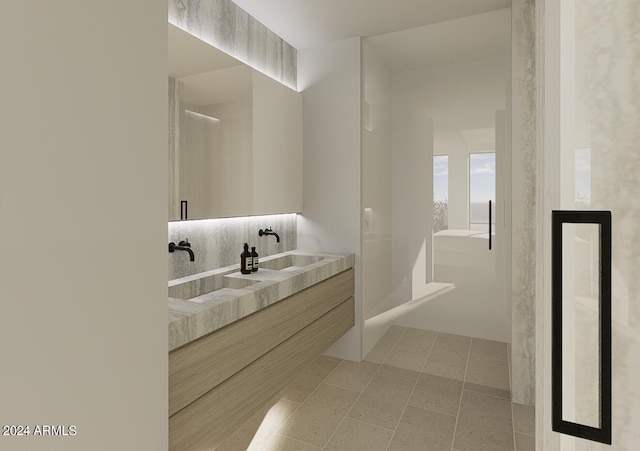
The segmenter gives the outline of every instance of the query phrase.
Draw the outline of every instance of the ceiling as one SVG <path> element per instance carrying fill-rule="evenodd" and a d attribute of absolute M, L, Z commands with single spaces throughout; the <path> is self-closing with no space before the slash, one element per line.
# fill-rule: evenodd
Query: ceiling
<path fill-rule="evenodd" d="M 511 0 L 232 0 L 236 4 L 297 49 L 302 49 L 356 36 L 369 37 L 409 29 L 511 7 Z"/>
<path fill-rule="evenodd" d="M 459 63 L 468 61 L 509 56 L 511 49 L 511 12 L 509 8 L 493 11 L 377 36 L 367 38 L 366 42 L 392 72 L 400 72 Z"/>

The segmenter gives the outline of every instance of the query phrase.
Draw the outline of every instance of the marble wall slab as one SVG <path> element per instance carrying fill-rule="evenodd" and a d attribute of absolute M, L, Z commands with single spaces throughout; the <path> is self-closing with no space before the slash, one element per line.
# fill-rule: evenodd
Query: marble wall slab
<path fill-rule="evenodd" d="M 535 311 L 536 289 L 536 234 L 537 132 L 536 45 L 535 28 L 536 24 L 535 9 L 535 0 L 513 0 L 512 7 L 512 210 L 512 401 L 527 405 L 534 405 L 535 393 L 535 327 L 536 315 Z"/>
<path fill-rule="evenodd" d="M 170 280 L 239 263 L 244 242 L 256 247 L 256 252 L 262 257 L 297 249 L 297 214 L 282 214 L 280 215 L 257 216 L 188 221 L 177 221 L 168 223 L 168 240 L 177 244 L 182 240 L 188 239 L 195 256 L 195 261 L 190 263 L 188 254 L 183 251 L 168 253 L 169 276 Z M 274 236 L 258 236 L 258 230 L 270 227 L 281 237 L 278 244 Z"/>
<path fill-rule="evenodd" d="M 230 0 L 169 0 L 169 22 L 183 29 L 250 66 L 277 80 L 293 89 L 297 89 L 297 50 L 239 7 Z"/>

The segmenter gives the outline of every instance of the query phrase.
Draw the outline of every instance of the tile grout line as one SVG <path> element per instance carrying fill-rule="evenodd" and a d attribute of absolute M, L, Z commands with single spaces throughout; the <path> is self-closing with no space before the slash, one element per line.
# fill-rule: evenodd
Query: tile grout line
<path fill-rule="evenodd" d="M 462 383 L 462 387 L 458 409 L 457 415 L 456 416 L 456 420 L 454 428 L 452 441 L 451 446 L 451 450 L 454 451 L 455 439 L 461 410 L 461 406 L 464 393 L 464 389 L 468 368 L 471 350 L 473 342 L 473 336 L 470 340 L 469 346 L 466 365 Z"/>
<path fill-rule="evenodd" d="M 393 346 L 385 358 L 382 363 L 380 363 L 378 368 L 361 393 L 364 393 L 373 380 L 387 360 L 394 350 L 398 345 L 408 329 L 405 327 L 402 333 L 398 338 Z M 356 404 L 359 399 L 359 397 L 347 413 L 348 414 L 344 417 L 348 416 L 351 411 Z M 395 429 L 394 429 L 390 440 L 387 446 L 387 450 L 395 434 Z"/>
<path fill-rule="evenodd" d="M 261 443 L 257 444 L 257 449 L 261 451 L 265 448 L 265 444 L 268 443 L 271 438 L 277 434 L 282 427 L 299 409 L 302 403 L 298 403 L 298 405 L 291 413 L 291 414 L 286 417 L 277 428 L 262 440 Z M 281 397 L 278 399 L 283 399 L 290 402 L 296 402 Z M 253 442 L 253 439 L 248 446 L 250 447 Z M 285 436 L 289 438 L 294 438 Z"/>
<path fill-rule="evenodd" d="M 406 403 L 400 416 L 397 422 L 390 440 L 388 445 L 385 451 L 388 451 L 394 438 L 401 420 L 404 415 L 410 400 L 414 392 L 423 370 L 437 340 L 439 333 L 436 333 L 436 337 L 435 337 L 425 358 L 425 360 L 421 368 L 418 372 L 418 376 L 410 393 Z"/>
<path fill-rule="evenodd" d="M 275 406 L 278 402 L 283 400 L 290 403 L 297 404 L 296 408 L 288 415 L 284 418 L 279 426 L 275 430 L 258 442 L 254 442 L 255 437 L 259 430 L 262 425 L 262 422 L 251 438 L 251 440 L 247 446 L 247 450 L 253 449 L 258 450 L 263 450 L 265 445 L 272 436 L 276 434 L 283 424 L 297 411 L 301 404 L 300 402 L 290 400 L 276 395 L 271 400 L 275 399 L 276 401 L 269 409 L 265 415 L 264 420 L 268 414 L 271 408 Z M 222 442 L 212 450 L 215 451 L 229 439 L 233 434 L 232 433 Z M 241 427 L 247 422 L 245 421 Z"/>
<path fill-rule="evenodd" d="M 450 413 L 438 410 L 431 408 L 420 406 L 415 404 L 411 404 L 409 401 L 408 405 L 416 408 L 430 412 L 437 413 L 443 415 L 449 416 L 454 418 L 458 418 L 454 415 Z M 425 373 L 423 374 L 427 374 L 429 373 Z M 449 380 L 453 380 L 455 379 L 451 379 Z"/>
<path fill-rule="evenodd" d="M 289 436 L 284 436 L 287 437 L 289 439 L 299 443 L 304 444 L 310 446 L 315 449 L 320 450 L 324 449 L 322 448 L 317 446 L 303 441 L 299 439 L 294 438 Z"/>
<path fill-rule="evenodd" d="M 376 363 L 379 365 L 375 372 L 374 372 L 372 376 L 351 406 L 347 411 L 340 422 L 331 435 L 322 447 L 322 449 L 325 449 L 335 435 L 338 430 L 349 416 L 350 413 L 359 400 L 373 380 L 389 357 L 404 335 L 407 329 L 405 328 L 402 333 L 398 338 L 389 352 L 386 356 L 382 363 Z M 370 424 L 372 423 L 367 423 L 360 421 L 363 423 Z"/>
<path fill-rule="evenodd" d="M 305 401 L 311 397 L 313 393 L 317 391 L 324 381 L 339 365 L 343 361 L 341 358 L 337 366 L 324 378 L 318 383 L 316 387 L 312 390 L 288 417 L 279 425 L 277 429 L 272 432 L 265 440 L 264 443 L 267 443 L 270 438 L 278 433 L 287 422 L 302 406 Z M 314 445 L 284 434 L 281 434 L 286 437 L 306 444 L 312 446 L 319 448 Z M 293 402 L 297 402 L 285 398 L 281 398 Z M 337 388 L 342 388 L 341 386 Z M 321 447 L 318 449 L 323 449 Z M 260 447 L 263 448 L 263 446 Z"/>
<path fill-rule="evenodd" d="M 506 398 L 498 395 L 487 393 L 480 391 L 468 388 L 465 388 L 466 386 L 465 382 L 463 382 L 463 390 L 482 395 L 487 396 L 498 399 L 505 400 L 511 402 L 511 398 Z M 485 387 L 490 388 L 494 388 L 492 387 L 480 384 L 475 384 Z"/>
<path fill-rule="evenodd" d="M 280 429 L 293 415 L 300 407 L 303 403 L 298 403 L 294 401 L 288 400 L 284 398 L 277 398 L 280 399 L 284 399 L 290 402 L 294 402 L 298 404 L 294 410 L 285 418 L 283 419 L 281 423 L 273 432 L 263 439 L 261 443 L 258 444 L 258 449 L 260 450 L 264 449 L 265 445 Z M 252 446 L 250 442 L 249 447 Z"/>

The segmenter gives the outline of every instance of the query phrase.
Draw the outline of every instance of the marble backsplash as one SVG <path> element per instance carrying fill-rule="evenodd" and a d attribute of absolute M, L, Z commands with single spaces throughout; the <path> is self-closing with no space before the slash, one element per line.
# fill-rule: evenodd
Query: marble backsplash
<path fill-rule="evenodd" d="M 239 263 L 244 242 L 256 247 L 256 252 L 262 257 L 296 249 L 297 245 L 297 214 L 282 214 L 278 215 L 256 216 L 187 221 L 168 222 L 168 242 L 173 242 L 177 244 L 182 240 L 188 239 L 195 256 L 195 261 L 190 263 L 188 254 L 183 251 L 168 253 L 169 280 Z M 259 236 L 258 231 L 269 227 L 281 237 L 278 244 L 274 236 Z"/>

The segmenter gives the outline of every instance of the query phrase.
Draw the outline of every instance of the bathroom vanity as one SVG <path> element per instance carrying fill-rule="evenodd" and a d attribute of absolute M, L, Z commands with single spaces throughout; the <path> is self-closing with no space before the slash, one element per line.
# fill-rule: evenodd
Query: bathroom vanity
<path fill-rule="evenodd" d="M 321 354 L 354 325 L 354 254 L 310 253 L 296 250 L 265 257 L 258 272 L 242 275 L 238 264 L 174 280 L 169 282 L 169 450 L 206 449 L 213 448 L 275 395 L 290 381 L 299 369 Z"/>

